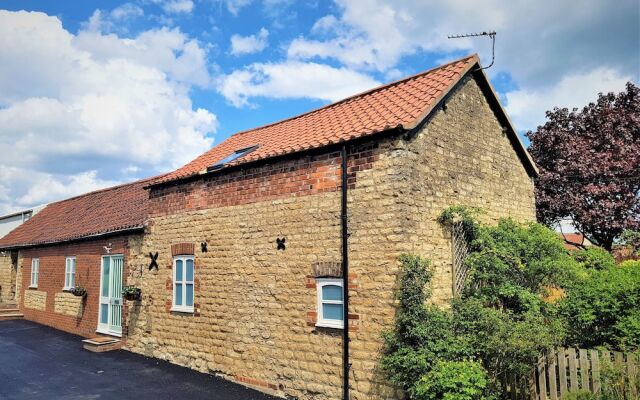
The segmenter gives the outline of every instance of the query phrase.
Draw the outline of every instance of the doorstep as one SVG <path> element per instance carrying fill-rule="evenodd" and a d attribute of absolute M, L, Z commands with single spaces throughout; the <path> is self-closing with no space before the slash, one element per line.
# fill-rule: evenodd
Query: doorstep
<path fill-rule="evenodd" d="M 98 353 L 110 351 L 119 349 L 123 346 L 121 340 L 112 337 L 108 337 L 102 336 L 103 337 L 98 337 L 82 340 L 84 349 L 89 351 Z"/>

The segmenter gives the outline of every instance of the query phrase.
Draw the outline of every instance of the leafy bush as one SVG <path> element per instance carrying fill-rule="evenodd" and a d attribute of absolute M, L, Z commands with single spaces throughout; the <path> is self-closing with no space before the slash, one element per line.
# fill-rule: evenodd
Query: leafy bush
<path fill-rule="evenodd" d="M 596 269 L 601 270 L 616 266 L 615 259 L 610 253 L 603 249 L 598 247 L 589 247 L 585 249 L 576 251 L 572 254 L 575 259 L 582 264 L 583 267 L 587 269 Z"/>
<path fill-rule="evenodd" d="M 633 255 L 640 255 L 640 231 L 625 230 L 621 237 L 621 243 L 626 246 L 630 249 Z"/>
<path fill-rule="evenodd" d="M 598 397 L 594 394 L 588 391 L 580 391 L 576 392 L 571 392 L 561 398 L 563 400 L 598 400 Z"/>
<path fill-rule="evenodd" d="M 567 295 L 560 303 L 560 314 L 567 322 L 567 345 L 587 348 L 602 346 L 620 350 L 638 349 L 640 345 L 640 262 L 629 261 L 603 270 L 591 270 L 567 290 Z"/>
<path fill-rule="evenodd" d="M 488 382 L 487 375 L 481 364 L 475 361 L 438 361 L 431 370 L 418 381 L 416 385 L 413 398 L 420 400 L 475 400 L 488 399 L 484 392 L 487 390 Z"/>
<path fill-rule="evenodd" d="M 403 254 L 400 259 L 402 271 L 397 296 L 400 303 L 396 315 L 395 330 L 384 334 L 385 350 L 382 360 L 382 367 L 387 372 L 389 379 L 411 394 L 414 392 L 416 383 L 426 374 L 430 371 L 437 360 L 458 360 L 470 355 L 471 351 L 465 346 L 463 342 L 457 339 L 452 329 L 453 319 L 452 313 L 433 305 L 427 305 L 426 301 L 430 295 L 426 287 L 432 275 L 429 262 L 418 257 Z"/>

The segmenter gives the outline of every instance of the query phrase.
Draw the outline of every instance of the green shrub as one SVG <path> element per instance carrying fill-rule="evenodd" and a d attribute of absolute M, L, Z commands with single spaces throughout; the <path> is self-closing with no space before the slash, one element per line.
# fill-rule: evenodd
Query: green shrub
<path fill-rule="evenodd" d="M 566 297 L 560 301 L 560 314 L 567 322 L 568 335 L 566 341 L 568 345 L 586 348 L 601 346 L 608 347 L 613 350 L 629 350 L 638 349 L 640 345 L 640 262 L 626 262 L 616 266 L 607 268 L 603 270 L 591 270 L 575 284 L 568 288 Z"/>
<path fill-rule="evenodd" d="M 444 359 L 451 360 L 462 359 L 470 354 L 470 350 L 454 334 L 452 329 L 453 319 L 451 312 L 426 303 L 430 294 L 426 287 L 432 275 L 428 261 L 414 256 L 402 255 L 400 259 L 402 271 L 397 294 L 399 305 L 396 315 L 395 329 L 390 332 L 385 332 L 383 336 L 385 343 L 384 354 L 382 358 L 382 367 L 387 373 L 389 379 L 411 394 L 417 381 L 431 370 L 436 361 Z"/>
<path fill-rule="evenodd" d="M 596 269 L 601 270 L 616 266 L 615 259 L 610 253 L 603 249 L 598 247 L 589 247 L 585 249 L 572 252 L 572 254 L 575 259 L 582 264 L 583 267 L 587 269 Z"/>
<path fill-rule="evenodd" d="M 476 400 L 489 399 L 486 394 L 488 383 L 487 375 L 481 364 L 475 361 L 438 361 L 431 370 L 418 381 L 415 387 L 413 398 L 417 400 Z"/>
<path fill-rule="evenodd" d="M 621 237 L 621 244 L 622 244 L 628 247 L 633 255 L 640 255 L 640 231 L 625 230 Z"/>
<path fill-rule="evenodd" d="M 598 396 L 590 392 L 586 391 L 580 391 L 576 392 L 573 392 L 569 393 L 562 397 L 561 396 L 561 400 L 598 400 Z"/>

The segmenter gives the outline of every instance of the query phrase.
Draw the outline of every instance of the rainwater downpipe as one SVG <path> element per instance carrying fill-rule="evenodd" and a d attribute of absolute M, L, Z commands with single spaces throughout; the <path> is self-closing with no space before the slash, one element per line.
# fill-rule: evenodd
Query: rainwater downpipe
<path fill-rule="evenodd" d="M 342 257 L 343 298 L 343 336 L 342 340 L 343 350 L 343 400 L 349 400 L 349 373 L 350 369 L 349 352 L 349 326 L 348 322 L 349 304 L 349 290 L 348 273 L 349 269 L 348 256 L 348 212 L 347 203 L 348 175 L 347 171 L 348 165 L 346 145 L 343 145 L 341 151 L 341 182 L 342 186 L 341 191 L 341 213 Z"/>

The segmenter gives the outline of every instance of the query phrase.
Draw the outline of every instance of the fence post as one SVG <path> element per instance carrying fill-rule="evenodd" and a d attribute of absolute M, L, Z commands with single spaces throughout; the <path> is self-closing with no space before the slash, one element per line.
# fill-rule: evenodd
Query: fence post
<path fill-rule="evenodd" d="M 546 366 L 546 357 L 543 356 L 539 358 L 537 366 L 538 381 L 539 397 L 540 400 L 547 400 L 547 391 L 546 372 L 545 374 Z"/>
<path fill-rule="evenodd" d="M 561 346 L 558 350 L 558 360 L 559 376 L 560 396 L 563 397 L 567 392 L 567 374 L 566 367 L 567 369 L 566 358 L 566 349 Z"/>
<path fill-rule="evenodd" d="M 555 350 L 551 352 L 549 357 L 547 361 L 548 380 L 549 391 L 551 400 L 556 400 L 558 399 L 556 375 L 556 360 L 557 352 Z"/>
<path fill-rule="evenodd" d="M 597 350 L 590 350 L 591 358 L 592 375 L 593 383 L 593 393 L 598 394 L 601 388 L 600 375 L 600 367 L 599 354 Z"/>
<path fill-rule="evenodd" d="M 579 391 L 577 376 L 576 359 L 576 352 L 574 348 L 568 348 L 567 350 L 569 367 L 570 383 L 569 392 Z"/>
<path fill-rule="evenodd" d="M 583 349 L 579 349 L 579 361 L 580 365 L 581 385 L 582 390 L 588 391 L 590 390 L 589 377 L 589 366 L 587 350 Z"/>

